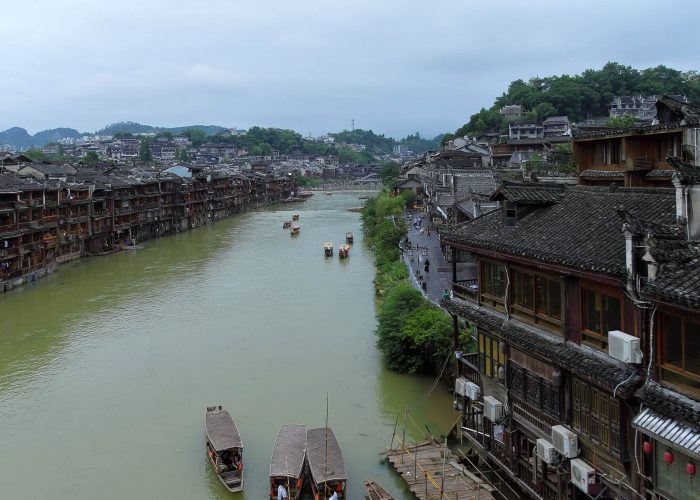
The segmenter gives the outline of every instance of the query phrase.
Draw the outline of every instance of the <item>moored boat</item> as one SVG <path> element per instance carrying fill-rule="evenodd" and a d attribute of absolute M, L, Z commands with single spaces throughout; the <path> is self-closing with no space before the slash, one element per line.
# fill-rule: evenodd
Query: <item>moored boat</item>
<path fill-rule="evenodd" d="M 278 488 L 281 484 L 287 491 L 289 500 L 296 500 L 300 497 L 304 481 L 304 465 L 306 453 L 306 443 L 307 435 L 305 426 L 297 424 L 286 424 L 281 426 L 276 439 L 272 454 L 270 466 L 270 499 L 277 499 Z"/>
<path fill-rule="evenodd" d="M 333 247 L 332 243 L 328 242 L 324 244 L 324 253 L 326 257 L 331 257 L 333 254 Z"/>
<path fill-rule="evenodd" d="M 299 220 L 300 215 L 298 214 L 300 213 L 293 213 L 292 216 L 292 220 L 294 221 Z"/>
<path fill-rule="evenodd" d="M 220 406 L 207 407 L 206 418 L 207 454 L 214 471 L 224 486 L 231 492 L 243 491 L 243 479 L 242 475 L 243 465 L 243 444 L 235 423 L 229 413 Z"/>
<path fill-rule="evenodd" d="M 292 224 L 292 221 L 288 220 L 283 222 L 283 228 L 290 228 Z"/>
<path fill-rule="evenodd" d="M 386 490 L 373 480 L 365 480 L 364 483 L 368 498 L 371 500 L 395 500 L 395 497 L 389 494 Z"/>
<path fill-rule="evenodd" d="M 331 497 L 333 493 L 337 493 L 338 499 L 347 499 L 346 484 L 347 479 L 344 466 L 344 462 L 340 446 L 331 428 L 316 428 L 307 431 L 307 459 L 311 480 L 311 488 L 315 500 L 326 500 Z"/>
<path fill-rule="evenodd" d="M 352 244 L 354 240 L 353 233 L 351 232 L 347 232 L 346 235 L 346 243 L 348 244 Z"/>
<path fill-rule="evenodd" d="M 332 192 L 328 191 L 329 192 L 325 192 L 326 195 L 332 195 Z"/>
<path fill-rule="evenodd" d="M 300 230 L 300 226 L 298 225 L 293 225 L 290 230 L 290 233 L 291 235 L 295 235 L 299 234 Z"/>
<path fill-rule="evenodd" d="M 303 199 L 307 199 L 311 197 L 315 193 L 309 192 L 300 192 L 297 196 Z"/>
<path fill-rule="evenodd" d="M 348 244 L 340 244 L 338 248 L 338 254 L 340 258 L 345 258 L 349 257 L 349 252 L 350 248 Z"/>

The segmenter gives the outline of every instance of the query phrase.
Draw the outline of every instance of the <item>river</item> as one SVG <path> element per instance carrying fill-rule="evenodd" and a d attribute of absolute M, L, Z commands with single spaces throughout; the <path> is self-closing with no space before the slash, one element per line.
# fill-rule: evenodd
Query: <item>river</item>
<path fill-rule="evenodd" d="M 270 455 L 280 424 L 299 423 L 322 428 L 326 418 L 326 394 L 329 401 L 329 419 L 344 452 L 350 499 L 363 498 L 363 479 L 374 478 L 399 496 L 409 498 L 399 477 L 377 455 L 390 443 L 396 416 L 416 404 L 407 432 L 416 439 L 425 424 L 436 434 L 445 433 L 456 420 L 449 392 L 440 384 L 421 405 L 434 378 L 396 374 L 385 369 L 375 345 L 374 257 L 363 245 L 359 215 L 346 209 L 359 204 L 358 193 L 344 192 L 327 196 L 320 192 L 304 203 L 274 206 L 242 214 L 184 233 L 143 243 L 143 248 L 62 266 L 50 277 L 0 296 L 0 496 L 4 499 L 171 499 L 266 498 Z M 245 445 L 245 493 L 234 496 L 223 489 L 204 458 L 204 407 L 221 403 L 235 418 Z M 348 261 L 323 257 L 323 242 L 342 243 L 347 230 L 356 236 Z M 300 213 L 301 234 L 293 238 L 281 225 L 295 210 Z"/>

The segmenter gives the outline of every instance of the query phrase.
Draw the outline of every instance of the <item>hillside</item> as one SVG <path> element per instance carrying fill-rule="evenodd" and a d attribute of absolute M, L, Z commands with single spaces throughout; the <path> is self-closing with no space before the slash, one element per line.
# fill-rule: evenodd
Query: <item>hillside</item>
<path fill-rule="evenodd" d="M 0 132 L 0 145 L 5 144 L 9 144 L 19 148 L 24 148 L 32 146 L 40 147 L 49 142 L 56 141 L 64 137 L 71 137 L 75 138 L 81 135 L 77 130 L 70 128 L 58 128 L 46 130 L 39 132 L 34 135 L 30 135 L 25 128 L 15 127 Z"/>
<path fill-rule="evenodd" d="M 97 135 L 113 135 L 119 132 L 125 132 L 135 134 L 166 132 L 171 132 L 174 134 L 178 134 L 188 129 L 203 131 L 207 135 L 213 135 L 226 127 L 214 125 L 193 125 L 177 127 L 162 127 L 139 124 L 139 123 L 129 121 L 127 122 L 120 122 L 111 124 L 96 132 Z"/>
<path fill-rule="evenodd" d="M 510 83 L 507 92 L 496 98 L 490 108 L 484 108 L 470 117 L 469 121 L 444 140 L 448 140 L 455 136 L 507 130 L 507 123 L 498 112 L 504 105 L 522 105 L 528 113 L 527 117 L 542 120 L 550 116 L 567 115 L 571 121 L 579 121 L 590 117 L 608 115 L 607 107 L 615 95 L 660 95 L 664 94 L 685 95 L 692 102 L 700 102 L 700 75 L 695 71 L 684 72 L 663 66 L 639 70 L 610 61 L 599 70 L 587 69 L 580 74 L 572 76 L 566 75 L 543 77 L 533 77 L 527 82 L 520 79 Z"/>

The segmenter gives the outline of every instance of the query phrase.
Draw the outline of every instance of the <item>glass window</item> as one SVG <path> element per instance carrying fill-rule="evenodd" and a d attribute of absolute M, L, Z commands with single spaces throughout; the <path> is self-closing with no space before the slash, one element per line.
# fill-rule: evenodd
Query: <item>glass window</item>
<path fill-rule="evenodd" d="M 506 281 L 505 276 L 505 268 L 503 264 L 498 264 L 487 261 L 481 261 L 482 275 L 482 292 L 496 297 L 502 300 L 505 293 L 505 285 Z"/>
<path fill-rule="evenodd" d="M 534 310 L 534 280 L 532 275 L 518 271 L 513 271 L 514 283 L 514 304 L 527 309 Z"/>
<path fill-rule="evenodd" d="M 600 350 L 607 351 L 608 340 L 607 340 L 608 332 L 612 330 L 619 330 L 621 326 L 622 309 L 620 299 L 602 294 L 588 289 L 582 289 L 582 296 L 583 325 L 582 340 L 583 343 Z"/>
<path fill-rule="evenodd" d="M 505 354 L 500 351 L 498 340 L 479 332 L 479 350 L 481 369 L 483 374 L 496 380 L 501 383 L 503 382 L 499 377 L 499 370 L 502 375 L 505 369 Z"/>
<path fill-rule="evenodd" d="M 700 324 L 670 315 L 664 315 L 661 323 L 662 329 L 661 380 L 680 386 L 700 395 Z"/>

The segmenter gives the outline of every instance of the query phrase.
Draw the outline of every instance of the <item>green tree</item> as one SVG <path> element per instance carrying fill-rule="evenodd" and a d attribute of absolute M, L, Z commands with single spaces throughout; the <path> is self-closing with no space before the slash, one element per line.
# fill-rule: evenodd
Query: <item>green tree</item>
<path fill-rule="evenodd" d="M 635 126 L 635 118 L 630 115 L 624 115 L 622 116 L 617 116 L 609 118 L 606 125 L 612 128 L 627 128 Z"/>
<path fill-rule="evenodd" d="M 398 163 L 392 162 L 385 162 L 379 174 L 382 181 L 385 186 L 392 186 L 396 181 L 400 172 L 400 167 Z"/>
<path fill-rule="evenodd" d="M 152 153 L 150 149 L 150 142 L 147 138 L 142 138 L 140 142 L 139 151 L 139 159 L 144 162 L 149 162 L 153 160 Z"/>
<path fill-rule="evenodd" d="M 256 145 L 250 149 L 250 156 L 272 156 L 273 152 L 273 149 L 271 145 L 267 143 L 261 143 Z"/>
<path fill-rule="evenodd" d="M 90 151 L 85 155 L 84 159 L 85 163 L 89 164 L 93 164 L 93 165 L 99 162 L 99 158 L 98 154 L 94 151 Z"/>
<path fill-rule="evenodd" d="M 202 145 L 207 140 L 208 136 L 204 131 L 197 129 L 185 129 L 181 135 L 188 137 L 188 138 L 194 147 L 198 147 Z"/>

